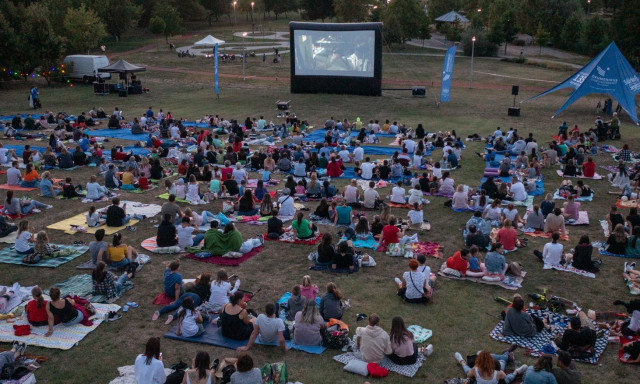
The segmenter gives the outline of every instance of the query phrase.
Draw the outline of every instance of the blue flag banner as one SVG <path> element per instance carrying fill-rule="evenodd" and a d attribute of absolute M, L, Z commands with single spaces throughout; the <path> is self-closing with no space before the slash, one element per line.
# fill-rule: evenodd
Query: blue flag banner
<path fill-rule="evenodd" d="M 568 107 L 578 99 L 586 95 L 594 93 L 599 94 L 607 94 L 616 99 L 622 108 L 637 125 L 638 121 L 635 99 L 636 94 L 640 93 L 640 78 L 613 41 L 609 46 L 584 67 L 560 84 L 540 94 L 524 101 L 529 101 L 561 89 L 573 89 L 568 99 L 553 116 L 554 117 Z"/>
<path fill-rule="evenodd" d="M 456 51 L 456 46 L 451 46 L 447 51 L 445 55 L 443 66 L 441 85 L 441 95 L 440 102 L 450 102 L 450 97 L 451 81 L 454 63 Z"/>
<path fill-rule="evenodd" d="M 219 90 L 218 69 L 218 44 L 215 44 L 214 49 L 214 77 L 215 91 L 216 95 L 219 94 Z"/>

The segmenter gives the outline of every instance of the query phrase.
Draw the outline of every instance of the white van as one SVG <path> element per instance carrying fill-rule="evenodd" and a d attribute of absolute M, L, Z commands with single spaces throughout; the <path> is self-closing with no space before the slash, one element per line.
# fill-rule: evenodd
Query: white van
<path fill-rule="evenodd" d="M 80 80 L 86 84 L 90 83 L 96 80 L 96 76 L 105 79 L 111 79 L 111 73 L 99 73 L 97 69 L 109 66 L 109 61 L 107 57 L 103 55 L 71 55 L 64 58 L 64 62 L 67 66 L 73 64 L 72 72 L 66 75 L 73 80 Z"/>

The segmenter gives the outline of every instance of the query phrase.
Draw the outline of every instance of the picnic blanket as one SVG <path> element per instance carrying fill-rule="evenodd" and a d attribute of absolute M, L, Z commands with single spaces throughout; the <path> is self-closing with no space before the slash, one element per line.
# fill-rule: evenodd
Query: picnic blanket
<path fill-rule="evenodd" d="M 30 300 L 32 298 L 31 291 L 35 286 L 25 287 L 21 287 L 17 282 L 10 286 L 0 286 L 0 289 L 5 288 L 14 292 L 14 294 L 11 298 L 5 305 L 1 313 L 6 314 L 11 312 L 15 308 L 19 306 L 22 302 Z"/>
<path fill-rule="evenodd" d="M 260 246 L 253 249 L 249 252 L 244 254 L 241 258 L 228 258 L 220 256 L 212 256 L 205 258 L 198 258 L 192 253 L 185 254 L 183 257 L 202 262 L 207 263 L 219 265 L 232 266 L 237 266 L 248 260 L 256 255 L 262 251 L 264 247 Z"/>
<path fill-rule="evenodd" d="M 211 322 L 205 326 L 205 333 L 198 337 L 185 337 L 176 335 L 177 324 L 174 326 L 163 336 L 170 339 L 207 344 L 230 349 L 235 350 L 239 347 L 248 345 L 248 340 L 239 341 L 228 338 L 222 335 L 221 330 L 217 325 L 217 316 L 212 318 Z"/>
<path fill-rule="evenodd" d="M 110 300 L 104 295 L 93 294 L 93 283 L 92 276 L 88 274 L 81 274 L 79 275 L 75 275 L 63 281 L 52 285 L 59 288 L 61 292 L 61 297 L 65 297 L 67 295 L 74 296 L 78 296 L 86 299 L 93 303 L 106 303 Z M 124 285 L 122 294 L 133 287 L 134 283 L 131 281 L 127 281 Z M 121 294 L 115 298 L 121 297 Z M 47 290 L 46 294 L 48 294 Z"/>
<path fill-rule="evenodd" d="M 528 236 L 542 238 L 551 238 L 552 234 L 551 232 L 545 232 L 541 230 L 536 230 L 532 232 L 528 231 L 523 231 L 522 233 Z M 561 235 L 560 233 L 560 240 L 563 240 L 568 241 L 569 239 L 569 232 L 567 229 L 566 234 L 567 235 Z"/>
<path fill-rule="evenodd" d="M 192 202 L 185 199 L 175 198 L 175 202 L 186 203 L 186 204 L 197 205 L 205 204 L 204 202 L 202 203 Z M 170 195 L 168 192 L 155 196 L 161 199 L 168 200 Z"/>
<path fill-rule="evenodd" d="M 320 217 L 316 215 L 312 214 L 310 215 L 309 216 L 309 220 L 315 224 L 318 225 L 327 225 L 334 226 L 333 221 L 327 218 Z"/>
<path fill-rule="evenodd" d="M 424 241 L 419 241 L 421 242 L 411 243 L 411 247 L 414 255 L 414 257 L 418 255 L 423 255 L 432 257 L 437 258 L 441 258 L 443 257 L 439 250 L 440 247 L 438 243 L 434 242 Z"/>
<path fill-rule="evenodd" d="M 606 220 L 599 220 L 599 222 L 604 233 L 604 237 L 608 239 L 608 238 L 610 234 L 608 221 Z"/>
<path fill-rule="evenodd" d="M 14 323 L 0 322 L 0 342 L 11 342 L 15 340 L 26 342 L 29 346 L 37 346 L 45 348 L 67 350 L 78 344 L 83 338 L 98 327 L 104 320 L 109 311 L 118 311 L 121 306 L 114 304 L 101 304 L 97 303 L 93 304 L 98 314 L 91 316 L 92 326 L 85 326 L 81 324 L 70 326 L 66 326 L 59 324 L 54 326 L 54 333 L 49 337 L 44 336 L 48 329 L 47 325 L 38 327 L 31 326 L 31 334 L 24 336 L 15 336 L 14 332 L 13 325 L 22 325 L 27 324 L 25 320 L 18 320 Z"/>
<path fill-rule="evenodd" d="M 425 360 L 424 354 L 418 353 L 418 357 L 416 363 L 409 365 L 399 365 L 394 363 L 386 357 L 379 363 L 380 366 L 388 370 L 399 374 L 403 376 L 410 377 L 414 377 Z M 352 360 L 357 359 L 352 351 L 332 357 L 334 360 L 341 363 L 346 365 Z"/>
<path fill-rule="evenodd" d="M 554 269 L 560 271 L 572 273 L 582 276 L 591 278 L 595 278 L 596 277 L 594 273 L 586 271 L 576 268 L 571 265 L 566 266 L 564 265 L 555 265 L 545 264 L 542 269 Z"/>
<path fill-rule="evenodd" d="M 5 183 L 6 184 L 0 184 L 0 189 L 18 191 L 34 191 L 40 189 L 40 187 L 22 187 L 18 185 L 9 185 Z"/>
<path fill-rule="evenodd" d="M 352 240 L 354 248 L 365 248 L 375 250 L 377 249 L 379 245 L 377 241 L 372 237 L 374 236 L 370 234 L 369 238 L 365 240 L 361 239 Z M 342 241 L 346 241 L 347 239 L 346 237 L 342 236 L 340 240 Z"/>
<path fill-rule="evenodd" d="M 321 345 L 312 346 L 300 345 L 294 343 L 293 340 L 285 340 L 285 343 L 288 348 L 298 350 L 312 354 L 321 354 L 328 348 Z M 265 345 L 270 346 L 279 346 L 279 343 L 265 343 L 261 341 L 259 335 L 255 342 L 255 344 Z"/>
<path fill-rule="evenodd" d="M 550 331 L 546 330 L 537 333 L 535 337 L 528 338 L 517 336 L 501 336 L 504 322 L 502 319 L 490 333 L 490 336 L 495 340 L 511 344 L 514 343 L 520 347 L 528 349 L 535 353 L 539 354 L 543 353 L 543 349 L 550 344 L 550 341 L 554 339 L 557 334 L 562 334 L 570 322 L 570 317 L 560 314 L 554 313 L 548 310 L 534 309 L 527 309 L 526 312 L 539 318 L 544 318 L 548 316 L 552 316 L 552 328 Z M 585 359 L 574 359 L 577 361 L 593 364 L 597 364 L 608 343 L 609 329 L 603 331 L 603 334 L 597 338 L 595 346 L 595 353 L 591 358 Z"/>
<path fill-rule="evenodd" d="M 282 236 L 278 239 L 272 239 L 267 236 L 269 235 L 265 233 L 263 238 L 267 241 L 277 241 L 286 243 L 299 244 L 310 245 L 314 245 L 319 241 L 322 239 L 323 235 L 321 233 L 314 237 L 310 239 L 302 240 L 295 238 L 295 240 L 292 236 L 286 237 Z"/>
<path fill-rule="evenodd" d="M 453 206 L 451 206 L 451 210 L 458 213 L 465 212 L 474 212 L 477 210 L 472 206 L 465 208 L 453 208 Z"/>
<path fill-rule="evenodd" d="M 141 246 L 145 249 L 153 253 L 166 254 L 172 253 L 173 254 L 182 252 L 182 249 L 178 246 L 162 247 L 158 247 L 157 243 L 157 239 L 156 235 L 146 239 L 142 241 Z"/>
<path fill-rule="evenodd" d="M 605 249 L 599 248 L 598 250 L 601 255 L 611 256 L 616 257 L 625 258 L 629 258 L 636 259 L 640 258 L 640 256 L 629 255 L 623 254 L 616 254 L 606 251 Z"/>
<path fill-rule="evenodd" d="M 640 202 L 636 199 L 624 201 L 618 198 L 616 202 L 616 207 L 621 208 L 627 208 L 627 209 L 631 208 L 636 207 L 636 208 L 640 206 Z"/>
<path fill-rule="evenodd" d="M 601 175 L 596 172 L 593 177 L 585 177 L 584 175 L 570 176 L 564 176 L 563 171 L 561 170 L 556 170 L 557 175 L 561 177 L 572 178 L 588 179 L 597 180 L 602 180 L 603 178 Z"/>
<path fill-rule="evenodd" d="M 412 205 L 408 203 L 403 204 L 391 202 L 388 202 L 387 205 L 391 207 L 398 208 L 413 209 L 413 205 Z"/>
<path fill-rule="evenodd" d="M 33 267 L 42 267 L 55 268 L 76 258 L 87 252 L 89 246 L 80 245 L 76 245 L 54 244 L 62 251 L 69 250 L 73 251 L 69 254 L 64 256 L 48 258 L 45 258 L 36 264 L 31 264 L 23 263 L 22 261 L 25 255 L 18 254 L 13 247 L 7 247 L 1 250 L 0 251 L 0 263 L 21 265 Z"/>
<path fill-rule="evenodd" d="M 433 194 L 432 194 L 429 192 L 423 191 L 423 195 L 426 196 L 437 196 L 441 197 L 452 198 L 453 196 L 453 194 L 448 194 L 437 192 Z"/>
<path fill-rule="evenodd" d="M 586 197 L 583 196 L 579 197 L 575 197 L 575 201 L 582 202 L 589 201 L 587 202 L 593 201 L 594 193 L 593 195 L 593 191 L 590 196 Z M 559 194 L 559 189 L 558 189 L 554 192 L 553 199 L 558 200 L 566 200 L 566 198 Z"/>
<path fill-rule="evenodd" d="M 529 195 L 525 201 L 510 201 L 506 200 L 502 201 L 501 205 L 505 205 L 512 204 L 516 207 L 525 207 L 529 210 L 533 210 L 533 205 L 534 197 L 536 196 Z M 491 202 L 493 201 L 492 199 Z"/>
<path fill-rule="evenodd" d="M 433 331 L 429 329 L 424 328 L 418 325 L 411 325 L 406 328 L 413 334 L 414 338 L 414 342 L 419 344 L 424 342 L 429 339 L 433 335 Z"/>
<path fill-rule="evenodd" d="M 441 266 L 437 274 L 443 277 L 455 280 L 472 281 L 470 282 L 485 284 L 498 286 L 510 290 L 516 290 L 522 287 L 522 283 L 526 275 L 526 271 L 522 271 L 519 277 L 508 275 L 506 276 L 504 281 L 488 281 L 478 277 L 463 276 L 463 277 L 452 276 L 444 273 L 444 271 L 447 267 L 446 266 L 446 261 Z"/>
<path fill-rule="evenodd" d="M 354 263 L 354 267 L 353 269 L 345 268 L 339 268 L 333 269 L 331 268 L 331 264 L 321 264 L 316 262 L 316 263 L 308 268 L 309 270 L 320 271 L 329 271 L 335 273 L 342 273 L 351 274 L 359 271 L 359 267 L 357 263 Z"/>
<path fill-rule="evenodd" d="M 47 226 L 48 229 L 52 229 L 59 230 L 63 231 L 68 234 L 74 234 L 78 231 L 72 230 L 73 226 L 82 226 L 86 228 L 86 233 L 93 234 L 99 229 L 104 229 L 106 235 L 111 235 L 124 229 L 128 226 L 136 225 L 140 220 L 131 219 L 126 225 L 117 227 L 110 227 L 105 225 L 101 225 L 96 227 L 88 227 L 86 224 L 86 217 L 85 213 L 81 213 L 67 219 L 56 222 Z"/>
<path fill-rule="evenodd" d="M 121 196 L 120 195 L 120 194 L 112 192 L 110 196 L 103 195 L 101 198 L 97 199 L 90 199 L 86 198 L 86 197 L 81 200 L 82 203 L 95 203 L 99 202 L 110 201 L 115 197 Z M 130 192 L 134 192 L 132 191 L 127 191 Z"/>
<path fill-rule="evenodd" d="M 565 222 L 566 225 L 571 226 L 576 226 L 589 225 L 589 222 L 588 211 L 579 211 L 579 216 L 578 220 L 572 221 L 570 220 Z"/>
<path fill-rule="evenodd" d="M 291 296 L 291 292 L 286 292 L 278 299 L 277 304 L 281 307 L 287 308 L 288 306 L 288 301 Z M 317 307 L 319 308 L 321 300 L 321 298 L 317 296 L 316 295 L 316 299 L 315 299 Z"/>

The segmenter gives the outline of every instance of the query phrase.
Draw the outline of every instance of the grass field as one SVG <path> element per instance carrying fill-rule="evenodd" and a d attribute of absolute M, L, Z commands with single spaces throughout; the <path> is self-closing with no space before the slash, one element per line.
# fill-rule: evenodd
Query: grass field
<path fill-rule="evenodd" d="M 472 90 L 468 88 L 469 58 L 457 57 L 450 103 L 436 105 L 442 57 L 385 54 L 384 59 L 384 88 L 427 84 L 427 98 L 412 98 L 409 91 L 384 91 L 382 97 L 289 94 L 288 55 L 280 66 L 262 64 L 261 57 L 251 58 L 246 66 L 247 80 L 243 81 L 241 64 L 225 64 L 220 66 L 220 99 L 213 92 L 213 63 L 203 58 L 179 58 L 148 37 L 141 37 L 138 45 L 127 42 L 126 49 L 115 49 L 114 57 L 153 67 L 139 77 L 151 93 L 123 98 L 93 95 L 90 86 L 40 88 L 43 108 L 76 114 L 102 105 L 109 112 L 117 105 L 128 119 L 143 113 L 149 105 L 192 120 L 210 113 L 240 120 L 261 115 L 277 123 L 276 100 L 291 100 L 292 111 L 315 126 L 321 126 L 328 117 L 396 120 L 414 127 L 421 122 L 427 131 L 454 130 L 460 135 L 489 134 L 496 126 L 516 128 L 523 136 L 532 131 L 542 147 L 564 120 L 585 129 L 593 124 L 595 106 L 602 96 L 584 97 L 555 120 L 549 118 L 565 100 L 566 92 L 522 104 L 522 117 L 508 118 L 506 109 L 514 102 L 509 90 L 512 84 L 521 85 L 520 101 L 570 76 L 570 72 L 506 63 L 495 59 L 475 58 Z M 451 355 L 456 351 L 469 355 L 482 348 L 495 352 L 507 347 L 488 336 L 502 307 L 493 297 L 512 295 L 507 291 L 490 286 L 441 279 L 436 283 L 435 303 L 427 307 L 403 304 L 396 296 L 393 279 L 407 269 L 407 261 L 373 253 L 378 265 L 349 276 L 308 271 L 307 255 L 315 248 L 302 245 L 284 245 L 269 242 L 261 254 L 231 271 L 241 277 L 243 289 L 262 291 L 249 305 L 259 311 L 309 274 L 320 287 L 333 280 L 353 305 L 343 318 L 355 332 L 355 313 L 379 313 L 384 328 L 389 330 L 392 316 L 401 315 L 407 324 L 418 324 L 434 330 L 434 352 L 412 381 L 434 383 L 463 374 Z M 50 358 L 37 372 L 39 383 L 108 383 L 116 374 L 116 367 L 131 364 L 150 336 L 162 336 L 169 327 L 149 319 L 157 308 L 150 303 L 162 286 L 163 262 L 173 259 L 170 255 L 152 255 L 153 260 L 135 279 L 135 287 L 117 303 L 136 301 L 141 306 L 126 313 L 121 320 L 103 325 L 68 352 L 30 347 L 29 352 Z M 544 271 L 530 251 L 542 247 L 545 241 L 530 238 L 529 247 L 507 255 L 507 259 L 520 261 L 528 272 L 520 293 L 547 291 L 578 301 L 583 308 L 613 310 L 612 300 L 631 298 L 621 279 L 623 259 L 606 258 L 595 280 L 556 271 Z M 330 358 L 339 352 L 330 350 L 317 357 L 294 351 L 283 354 L 274 348 L 255 346 L 251 352 L 257 364 L 287 359 L 290 380 L 306 383 L 349 383 L 366 381 L 342 370 L 343 366 Z M 437 241 L 445 247 L 446 257 L 464 245 L 460 231 L 471 214 L 455 213 L 443 206 L 445 198 L 434 197 L 425 208 L 425 217 L 432 222 L 433 230 L 419 233 L 420 240 Z M 578 364 L 584 383 L 637 383 L 637 367 L 621 365 L 617 358 L 617 345 L 608 346 L 598 366 Z M 40 284 L 44 288 L 80 272 L 74 267 L 88 258 L 84 257 L 53 270 L 2 265 L 0 284 L 6 285 L 17 281 L 24 285 Z M 606 181 L 589 182 L 596 194 L 596 201 L 582 205 L 589 211 L 591 226 L 571 228 L 567 247 L 574 247 L 581 234 L 588 233 L 592 240 L 604 240 L 598 221 L 603 218 L 616 197 L 605 194 L 610 188 Z M 202 349 L 219 358 L 236 355 L 234 351 L 162 339 L 164 363 L 188 362 Z M 456 181 L 477 188 L 484 165 L 472 152 L 482 151 L 484 144 L 471 143 L 463 153 L 463 167 L 452 174 Z M 28 218 L 35 230 L 88 209 L 88 205 L 56 199 L 53 209 Z M 0 114 L 27 113 L 26 97 L 30 83 L 0 92 Z M 123 232 L 126 242 L 139 248 L 140 241 L 155 234 L 152 224 L 143 221 L 136 232 Z M 180 268 L 185 279 L 206 271 L 217 272 L 217 267 L 184 259 Z M 54 177 L 72 176 L 75 183 L 85 183 L 95 169 L 84 168 L 72 172 L 52 171 Z M 635 150 L 640 136 L 626 117 L 622 129 L 624 140 Z M 91 235 L 66 235 L 58 231 L 48 231 L 53 242 L 91 241 Z M 544 170 L 546 192 L 552 192 L 562 182 L 553 169 Z M 162 204 L 153 191 L 142 195 L 123 194 L 123 198 Z M 261 226 L 238 225 L 246 238 L 262 232 Z M 610 156 L 602 153 L 594 159 L 599 165 L 614 164 Z M 403 383 L 411 381 L 393 373 L 383 381 L 390 383 Z M 518 350 L 516 356 L 518 362 L 530 364 L 535 361 Z M 433 271 L 438 269 L 442 260 L 427 260 Z M 197 32 L 199 38 L 211 32 L 220 34 L 221 28 Z M 218 212 L 219 202 L 200 208 Z M 394 210 L 394 215 L 406 217 L 406 210 Z M 195 36 L 183 42 L 197 41 Z M 330 226 L 323 231 L 336 232 Z M 315 204 L 305 204 L 313 211 Z"/>

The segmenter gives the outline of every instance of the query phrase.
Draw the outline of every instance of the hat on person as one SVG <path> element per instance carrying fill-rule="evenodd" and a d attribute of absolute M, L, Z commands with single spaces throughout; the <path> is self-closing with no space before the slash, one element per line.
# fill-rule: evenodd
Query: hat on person
<path fill-rule="evenodd" d="M 291 192 L 289 188 L 284 188 L 281 192 L 282 195 L 289 195 Z"/>

